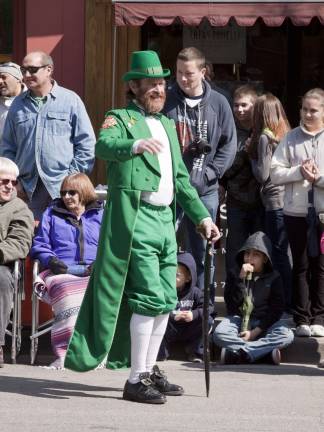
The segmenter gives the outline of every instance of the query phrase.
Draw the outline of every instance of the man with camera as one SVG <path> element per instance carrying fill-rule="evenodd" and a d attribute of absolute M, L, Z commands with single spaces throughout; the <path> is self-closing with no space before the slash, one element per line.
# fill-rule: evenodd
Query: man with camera
<path fill-rule="evenodd" d="M 212 89 L 204 78 L 206 70 L 206 63 L 205 56 L 197 49 L 192 47 L 181 50 L 177 56 L 176 73 L 176 81 L 168 92 L 164 113 L 170 118 L 175 120 L 184 162 L 190 174 L 191 183 L 196 189 L 200 198 L 205 205 L 215 222 L 218 206 L 218 181 L 233 162 L 236 152 L 237 145 L 235 125 L 231 109 L 225 97 Z M 203 288 L 203 275 L 205 242 L 196 231 L 195 227 L 185 215 L 183 221 L 186 226 L 191 251 L 196 261 L 198 276 L 198 287 Z"/>

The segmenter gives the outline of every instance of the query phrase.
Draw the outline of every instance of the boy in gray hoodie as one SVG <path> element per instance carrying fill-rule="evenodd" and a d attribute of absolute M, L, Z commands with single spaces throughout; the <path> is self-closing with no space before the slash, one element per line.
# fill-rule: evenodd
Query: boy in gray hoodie
<path fill-rule="evenodd" d="M 269 239 L 263 232 L 259 231 L 250 236 L 237 254 L 237 261 L 240 267 L 240 273 L 232 272 L 228 278 L 225 298 L 228 314 L 216 328 L 213 335 L 213 341 L 222 348 L 221 357 L 221 363 L 226 364 L 252 363 L 263 358 L 273 364 L 280 364 L 280 349 L 289 345 L 294 339 L 293 333 L 281 319 L 285 306 L 283 286 L 279 273 L 273 269 L 271 258 L 271 243 Z M 243 321 L 249 324 L 245 327 L 241 325 Z"/>

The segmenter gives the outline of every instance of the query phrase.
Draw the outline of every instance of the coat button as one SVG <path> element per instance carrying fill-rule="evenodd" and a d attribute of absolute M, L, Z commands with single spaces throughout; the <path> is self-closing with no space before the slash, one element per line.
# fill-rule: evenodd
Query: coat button
<path fill-rule="evenodd" d="M 135 169 L 136 172 L 139 172 L 140 170 L 137 166 Z"/>
<path fill-rule="evenodd" d="M 153 186 L 152 189 L 154 191 L 157 189 L 156 186 Z"/>
<path fill-rule="evenodd" d="M 148 181 L 150 180 L 150 177 L 145 177 L 145 180 Z"/>

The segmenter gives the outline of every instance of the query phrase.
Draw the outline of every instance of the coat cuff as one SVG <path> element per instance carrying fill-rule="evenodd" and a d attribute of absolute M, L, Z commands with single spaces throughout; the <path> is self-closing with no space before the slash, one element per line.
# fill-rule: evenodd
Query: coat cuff
<path fill-rule="evenodd" d="M 121 161 L 125 161 L 130 159 L 133 155 L 133 148 L 134 140 L 126 140 L 121 143 L 118 146 L 115 151 L 115 156 L 117 160 Z"/>

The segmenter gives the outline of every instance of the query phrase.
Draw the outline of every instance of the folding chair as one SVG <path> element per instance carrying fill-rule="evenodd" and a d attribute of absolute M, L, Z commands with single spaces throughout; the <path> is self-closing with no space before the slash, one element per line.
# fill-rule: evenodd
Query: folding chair
<path fill-rule="evenodd" d="M 6 329 L 6 334 L 11 337 L 11 361 L 14 365 L 16 363 L 16 359 L 19 353 L 21 348 L 22 332 L 21 315 L 22 301 L 24 298 L 24 260 L 16 260 L 14 263 L 14 270 L 13 274 L 14 278 L 13 306 L 12 310 L 11 319 L 9 323 L 12 327 L 10 329 Z"/>
<path fill-rule="evenodd" d="M 34 287 L 35 282 L 37 277 L 39 273 L 40 264 L 38 260 L 35 260 L 33 266 L 33 273 L 32 296 L 32 324 L 31 333 L 30 337 L 31 341 L 30 355 L 31 365 L 33 365 L 35 361 L 37 355 L 38 347 L 38 338 L 43 335 L 51 331 L 52 325 L 54 318 L 50 319 L 43 323 L 39 324 L 39 300 L 36 294 Z"/>

